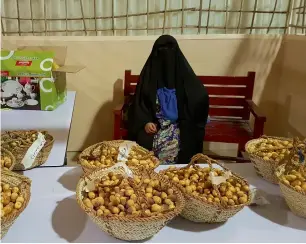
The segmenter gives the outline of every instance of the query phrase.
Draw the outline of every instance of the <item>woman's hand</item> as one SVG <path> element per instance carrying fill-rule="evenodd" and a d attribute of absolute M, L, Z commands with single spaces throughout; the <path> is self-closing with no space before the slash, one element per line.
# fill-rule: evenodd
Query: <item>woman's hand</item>
<path fill-rule="evenodd" d="M 153 134 L 157 132 L 157 128 L 156 124 L 150 122 L 145 125 L 145 130 L 147 134 Z"/>

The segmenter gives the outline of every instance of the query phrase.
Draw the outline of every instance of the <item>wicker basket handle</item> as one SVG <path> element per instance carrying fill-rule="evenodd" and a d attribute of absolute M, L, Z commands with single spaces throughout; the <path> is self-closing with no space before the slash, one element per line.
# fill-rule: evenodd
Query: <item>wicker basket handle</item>
<path fill-rule="evenodd" d="M 217 161 L 213 159 L 212 159 L 206 155 L 200 153 L 193 156 L 190 163 L 185 167 L 188 168 L 192 166 L 199 160 L 205 161 L 209 166 L 211 171 L 213 168 L 213 164 L 217 164 L 219 166 L 223 169 L 228 171 L 231 172 L 230 170 L 221 164 Z M 221 205 L 223 205 L 223 207 L 227 207 L 227 206 L 226 202 L 222 199 L 221 194 L 218 188 L 218 185 L 212 184 L 213 188 L 217 193 L 220 200 Z"/>
<path fill-rule="evenodd" d="M 232 171 L 231 170 L 227 168 L 227 167 L 215 160 L 211 158 L 206 155 L 200 153 L 195 155 L 194 155 L 191 160 L 191 162 L 186 166 L 182 168 L 188 168 L 192 166 L 196 163 L 199 163 L 196 161 L 200 160 L 204 161 L 209 165 L 210 169 L 213 169 L 213 164 L 215 164 L 219 166 L 224 170 L 228 171 Z"/>
<path fill-rule="evenodd" d="M 199 160 L 204 161 L 209 165 L 210 169 L 214 168 L 213 167 L 213 164 L 216 164 L 223 168 L 225 167 L 216 161 L 217 160 L 212 159 L 206 155 L 200 153 L 195 155 L 194 155 L 191 160 L 189 164 L 183 168 L 190 168 L 190 167 L 195 165 Z"/>

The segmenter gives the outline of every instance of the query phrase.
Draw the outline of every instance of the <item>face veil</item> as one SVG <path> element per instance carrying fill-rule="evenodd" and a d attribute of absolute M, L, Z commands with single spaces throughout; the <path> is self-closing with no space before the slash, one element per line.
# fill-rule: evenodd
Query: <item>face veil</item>
<path fill-rule="evenodd" d="M 192 69 L 188 62 L 181 51 L 177 42 L 171 35 L 161 35 L 155 42 L 150 55 L 147 60 L 141 72 L 134 97 L 128 112 L 128 136 L 130 140 L 136 141 L 141 145 L 142 140 L 138 135 L 146 136 L 143 132 L 145 125 L 150 122 L 157 123 L 156 114 L 156 98 L 157 90 L 161 88 L 175 89 L 177 99 L 178 117 L 178 121 L 181 137 L 179 161 L 184 160 L 189 160 L 193 155 L 189 154 L 202 152 L 204 133 L 208 115 L 209 101 L 207 91 Z M 151 149 L 149 145 L 153 143 L 153 136 L 151 139 L 146 138 L 142 146 Z M 182 163 L 188 163 L 187 161 Z"/>

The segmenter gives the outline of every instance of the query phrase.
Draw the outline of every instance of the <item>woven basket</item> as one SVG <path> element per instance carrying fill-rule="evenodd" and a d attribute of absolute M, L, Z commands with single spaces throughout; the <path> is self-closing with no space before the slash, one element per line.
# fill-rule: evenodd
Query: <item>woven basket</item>
<path fill-rule="evenodd" d="M 4 132 L 1 136 L 4 138 L 1 138 L 1 146 L 12 152 L 16 159 L 16 163 L 13 169 L 14 170 L 26 170 L 34 168 L 39 166 L 45 163 L 48 158 L 54 143 L 54 139 L 52 135 L 45 131 L 40 131 L 33 130 L 29 131 L 10 131 Z M 21 163 L 25 155 L 32 144 L 31 142 L 27 141 L 27 134 L 25 133 L 37 133 L 40 132 L 45 135 L 46 142 L 45 144 L 35 159 L 31 167 L 25 168 L 25 166 Z M 14 148 L 10 146 L 10 144 L 16 142 L 14 143 L 18 142 L 19 146 L 14 147 Z"/>
<path fill-rule="evenodd" d="M 98 168 L 100 169 L 107 168 L 110 166 L 105 166 L 97 167 L 93 165 L 86 163 L 86 159 L 89 157 L 100 157 L 103 147 L 110 147 L 119 148 L 119 146 L 123 143 L 128 141 L 120 140 L 114 140 L 112 141 L 104 141 L 90 146 L 81 152 L 79 156 L 79 163 L 82 167 L 82 168 L 85 173 L 89 173 L 92 172 Z M 144 156 L 144 159 L 149 158 L 152 160 L 155 166 L 154 169 L 158 167 L 160 163 L 158 159 L 155 157 L 153 153 L 142 147 L 137 144 L 133 149 L 135 151 L 139 154 Z"/>
<path fill-rule="evenodd" d="M 14 167 L 16 163 L 16 160 L 13 154 L 8 150 L 2 147 L 1 148 L 1 156 L 4 157 L 9 157 L 11 160 L 12 164 L 8 169 L 8 170 L 12 170 Z"/>
<path fill-rule="evenodd" d="M 176 182 L 176 186 L 182 191 L 185 198 L 185 207 L 182 212 L 181 216 L 193 222 L 215 223 L 224 222 L 226 221 L 240 211 L 245 205 L 249 205 L 251 200 L 250 192 L 249 191 L 248 199 L 247 203 L 238 205 L 231 206 L 214 203 L 206 202 L 203 198 L 189 194 L 184 190 L 186 189 Z M 211 169 L 214 168 L 212 164 L 216 164 L 220 166 L 224 170 L 230 170 L 220 164 L 216 161 L 202 154 L 196 154 L 191 160 L 189 164 L 183 168 L 188 168 L 195 164 L 199 160 L 204 160 L 208 164 Z M 237 181 L 241 183 L 248 184 L 243 178 L 233 173 L 231 174 Z M 177 170 L 182 168 L 171 168 L 159 172 L 164 175 L 167 171 Z M 213 185 L 214 189 L 220 194 L 217 186 Z"/>
<path fill-rule="evenodd" d="M 291 187 L 286 185 L 280 181 L 279 183 L 281 191 L 284 197 L 287 204 L 292 212 L 297 215 L 301 217 L 306 218 L 306 193 L 304 192 L 299 192 L 294 189 Z"/>
<path fill-rule="evenodd" d="M 245 150 L 249 155 L 251 162 L 252 162 L 257 174 L 258 175 L 264 179 L 274 184 L 278 184 L 278 180 L 275 174 L 275 169 L 279 166 L 279 162 L 276 161 L 271 159 L 272 160 L 265 160 L 261 157 L 258 156 L 250 151 L 250 147 L 256 144 L 261 143 L 264 139 L 269 138 L 280 140 L 288 140 L 288 138 L 264 136 L 263 138 L 254 139 L 247 142 L 245 146 Z"/>
<path fill-rule="evenodd" d="M 24 202 L 22 206 L 19 210 L 14 211 L 10 214 L 9 215 L 2 218 L 1 219 L 1 234 L 0 239 L 2 239 L 6 234 L 17 218 L 23 211 L 25 209 L 29 202 L 31 193 L 30 194 L 31 181 L 30 179 L 24 176 L 15 173 L 8 170 L 6 170 L 1 172 L 1 183 L 9 184 L 11 187 L 17 186 L 20 188 L 20 192 L 24 198 Z"/>
<path fill-rule="evenodd" d="M 179 189 L 178 189 L 164 177 L 156 173 L 152 170 L 140 169 L 132 169 L 133 173 L 139 175 L 146 175 L 153 179 L 157 179 L 166 184 L 173 189 L 174 193 L 177 197 L 176 208 L 172 211 L 167 212 L 161 216 L 142 217 L 120 216 L 97 216 L 94 210 L 87 208 L 82 201 L 83 197 L 83 191 L 86 185 L 86 179 L 95 180 L 99 179 L 111 172 L 118 174 L 126 175 L 126 172 L 120 168 L 115 170 L 110 168 L 108 169 L 99 169 L 83 176 L 78 183 L 76 193 L 77 202 L 78 202 L 80 206 L 99 227 L 104 231 L 114 237 L 123 240 L 133 241 L 138 240 L 143 240 L 153 236 L 161 230 L 165 225 L 182 211 L 184 207 L 184 198 Z"/>
<path fill-rule="evenodd" d="M 300 191 L 296 190 L 295 188 L 290 185 L 287 185 L 283 183 L 281 179 L 284 174 L 289 169 L 294 169 L 303 168 L 305 173 L 306 171 L 306 164 L 305 159 L 302 164 L 298 165 L 292 162 L 292 158 L 293 156 L 296 152 L 296 146 L 292 151 L 290 155 L 276 170 L 275 174 L 279 181 L 280 188 L 283 195 L 287 204 L 292 212 L 297 215 L 301 217 L 306 218 L 306 192 L 302 190 Z M 305 146 L 306 144 L 306 139 L 305 141 Z M 305 149 L 305 153 L 306 155 L 306 151 Z"/>

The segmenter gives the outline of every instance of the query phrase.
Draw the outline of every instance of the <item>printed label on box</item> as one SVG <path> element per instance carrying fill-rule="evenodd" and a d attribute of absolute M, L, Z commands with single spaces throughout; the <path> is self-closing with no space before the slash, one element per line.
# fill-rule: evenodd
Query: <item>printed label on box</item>
<path fill-rule="evenodd" d="M 38 154 L 41 150 L 42 149 L 46 142 L 45 138 L 43 134 L 39 132 L 37 138 L 29 148 L 23 159 L 21 163 L 22 164 L 24 165 L 25 169 L 31 168 Z"/>

